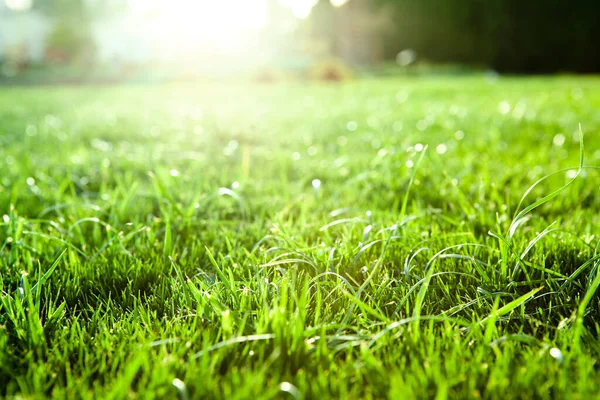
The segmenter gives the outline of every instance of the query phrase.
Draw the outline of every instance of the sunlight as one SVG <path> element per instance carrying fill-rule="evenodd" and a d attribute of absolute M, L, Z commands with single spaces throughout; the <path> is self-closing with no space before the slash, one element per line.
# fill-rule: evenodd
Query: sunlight
<path fill-rule="evenodd" d="M 331 0 L 331 4 L 335 7 L 341 7 L 345 5 L 350 0 Z"/>
<path fill-rule="evenodd" d="M 127 0 L 130 12 L 131 21 L 128 25 L 135 35 L 144 37 L 149 46 L 151 53 L 157 55 L 157 59 L 176 59 L 178 63 L 211 62 L 216 60 L 215 56 L 235 57 L 246 62 L 270 57 L 269 42 L 272 38 L 265 30 L 269 23 L 270 1 L 274 1 L 289 11 L 289 20 L 277 21 L 290 26 L 294 25 L 294 19 L 307 19 L 320 0 L 142 0 Z M 336 8 L 344 5 L 350 0 L 327 0 Z M 286 18 L 285 15 L 277 14 L 277 18 Z"/>
<path fill-rule="evenodd" d="M 320 0 L 280 0 L 280 3 L 289 9 L 296 18 L 301 19 L 305 19 L 309 17 L 313 8 L 314 8 Z M 341 7 L 348 3 L 351 0 L 330 0 L 330 3 L 335 7 Z"/>
<path fill-rule="evenodd" d="M 128 0 L 129 7 L 134 14 L 146 14 L 154 19 L 154 34 L 168 40 L 170 46 L 186 47 L 210 44 L 213 47 L 226 48 L 243 47 L 248 34 L 257 34 L 267 21 L 267 0 L 166 0 Z"/>
<path fill-rule="evenodd" d="M 150 26 L 150 36 L 156 39 L 162 49 L 167 49 L 170 53 L 186 50 L 208 49 L 219 52 L 232 52 L 248 51 L 255 45 L 262 30 L 267 25 L 269 10 L 268 0 L 128 0 L 128 4 L 132 14 L 142 17 L 146 27 Z M 278 0 L 280 4 L 289 10 L 291 15 L 299 19 L 304 19 L 309 17 L 318 0 Z M 336 8 L 346 4 L 349 0 L 329 0 Z M 27 0 L 9 0 L 14 2 Z"/>
<path fill-rule="evenodd" d="M 313 7 L 317 4 L 319 0 L 280 0 L 281 4 L 290 9 L 292 13 L 296 18 L 303 19 L 307 18 L 310 14 Z"/>
<path fill-rule="evenodd" d="M 14 11 L 25 11 L 29 10 L 32 6 L 32 0 L 6 0 L 5 3 L 7 8 Z"/>
<path fill-rule="evenodd" d="M 265 24 L 267 15 L 267 0 L 222 0 L 218 1 L 210 0 L 129 0 L 129 6 L 132 11 L 138 13 L 155 11 L 168 18 L 174 23 L 193 23 L 197 29 L 208 31 L 237 31 L 254 30 L 260 28 Z"/>

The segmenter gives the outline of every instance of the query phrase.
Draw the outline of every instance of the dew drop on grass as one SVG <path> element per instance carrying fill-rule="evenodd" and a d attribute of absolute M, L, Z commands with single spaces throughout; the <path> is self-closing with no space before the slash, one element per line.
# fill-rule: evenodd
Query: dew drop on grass
<path fill-rule="evenodd" d="M 420 152 L 423 151 L 424 147 L 424 145 L 420 143 L 417 143 L 414 147 L 414 148 L 416 152 Z"/>
<path fill-rule="evenodd" d="M 54 115 L 50 114 L 45 116 L 44 121 L 45 124 L 55 129 L 59 129 L 61 127 L 62 123 L 61 119 Z"/>
<path fill-rule="evenodd" d="M 373 226 L 371 225 L 369 225 L 365 227 L 363 231 L 363 236 L 362 241 L 365 242 L 367 241 L 373 228 Z"/>
<path fill-rule="evenodd" d="M 235 181 L 234 181 L 231 186 L 232 189 L 235 190 L 239 189 L 240 185 L 239 182 Z"/>
<path fill-rule="evenodd" d="M 317 154 L 318 151 L 316 147 L 314 146 L 310 146 L 307 150 L 307 152 L 309 156 L 313 156 Z"/>
<path fill-rule="evenodd" d="M 505 101 L 502 101 L 498 106 L 498 110 L 501 114 L 505 115 L 509 113 L 511 109 L 511 107 L 509 103 Z"/>
<path fill-rule="evenodd" d="M 111 143 L 100 139 L 94 138 L 90 143 L 91 147 L 102 152 L 107 152 L 111 151 L 113 147 Z"/>
<path fill-rule="evenodd" d="M 318 198 L 321 185 L 321 181 L 318 179 L 313 179 L 312 181 L 312 185 L 314 193 L 315 199 L 317 199 Z"/>
<path fill-rule="evenodd" d="M 521 101 L 516 104 L 517 105 L 513 108 L 512 115 L 515 119 L 520 120 L 525 116 L 526 110 L 526 103 L 522 101 Z"/>
<path fill-rule="evenodd" d="M 463 139 L 464 137 L 464 132 L 462 130 L 458 130 L 457 132 L 456 130 L 454 137 L 455 135 L 455 139 L 459 141 Z"/>
<path fill-rule="evenodd" d="M 301 398 L 301 394 L 298 388 L 292 384 L 288 382 L 282 382 L 279 386 L 280 391 L 290 394 L 294 399 L 299 399 Z"/>
<path fill-rule="evenodd" d="M 400 121 L 395 121 L 392 126 L 392 130 L 397 133 L 401 132 L 403 128 L 403 123 Z"/>
<path fill-rule="evenodd" d="M 563 354 L 560 349 L 559 349 L 555 347 L 549 350 L 549 354 L 556 360 L 557 360 L 559 364 L 563 362 L 564 361 L 564 357 Z"/>
<path fill-rule="evenodd" d="M 445 154 L 447 151 L 447 146 L 444 144 L 439 144 L 436 148 L 436 152 L 439 154 Z"/>
<path fill-rule="evenodd" d="M 178 391 L 182 400 L 187 400 L 188 397 L 185 383 L 176 377 L 174 380 L 173 378 L 172 384 Z"/>
<path fill-rule="evenodd" d="M 562 134 L 558 134 L 554 136 L 553 141 L 554 146 L 561 147 L 565 142 L 565 136 Z"/>
<path fill-rule="evenodd" d="M 172 177 L 176 177 L 180 176 L 180 172 L 178 170 L 174 169 L 172 169 L 171 171 L 170 169 L 170 174 Z"/>
<path fill-rule="evenodd" d="M 30 186 L 34 186 L 35 184 L 35 179 L 32 177 L 28 177 L 26 180 L 27 185 Z"/>
<path fill-rule="evenodd" d="M 414 167 L 414 162 L 411 160 L 407 160 L 405 164 L 408 169 L 409 167 L 409 169 Z"/>
<path fill-rule="evenodd" d="M 573 169 L 566 172 L 566 177 L 569 179 L 573 179 L 577 177 L 577 173 L 578 171 Z"/>
<path fill-rule="evenodd" d="M 8 215 L 4 214 L 3 217 L 3 222 L 7 224 L 8 223 L 10 222 L 10 217 Z"/>
<path fill-rule="evenodd" d="M 228 144 L 223 150 L 223 154 L 226 156 L 231 156 L 235 153 L 239 146 L 239 145 L 238 141 L 234 140 L 231 140 Z"/>
<path fill-rule="evenodd" d="M 292 159 L 293 161 L 297 161 L 301 159 L 301 154 L 299 152 L 296 152 L 292 153 Z"/>
<path fill-rule="evenodd" d="M 357 122 L 355 121 L 348 121 L 346 125 L 346 129 L 351 132 L 353 132 L 357 130 L 358 126 Z"/>
<path fill-rule="evenodd" d="M 26 134 L 31 137 L 38 135 L 37 134 L 37 127 L 34 125 L 28 125 L 26 129 Z"/>
<path fill-rule="evenodd" d="M 423 131 L 425 131 L 429 126 L 428 122 L 425 120 L 419 120 L 416 125 L 417 129 L 422 132 Z"/>

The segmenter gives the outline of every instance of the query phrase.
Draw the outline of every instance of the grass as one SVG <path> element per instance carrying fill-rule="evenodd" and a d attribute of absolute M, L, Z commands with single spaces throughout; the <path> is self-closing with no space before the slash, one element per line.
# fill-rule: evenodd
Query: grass
<path fill-rule="evenodd" d="M 3 88 L 0 92 L 0 326 L 0 396 L 11 398 L 318 398 L 592 398 L 599 395 L 600 327 L 598 224 L 600 173 L 590 166 L 600 165 L 600 79 L 568 77 L 518 79 L 473 77 L 445 78 L 372 79 L 340 85 L 159 86 Z M 585 136 L 582 160 L 579 123 Z"/>

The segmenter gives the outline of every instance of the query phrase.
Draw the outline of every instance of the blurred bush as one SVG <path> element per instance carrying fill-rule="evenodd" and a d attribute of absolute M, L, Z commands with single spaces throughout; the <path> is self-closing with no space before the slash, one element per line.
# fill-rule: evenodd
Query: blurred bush
<path fill-rule="evenodd" d="M 30 63 L 26 44 L 19 44 L 17 45 L 7 46 L 4 53 L 4 57 L 0 60 L 1 68 L 1 74 L 6 77 L 13 77 L 25 70 L 29 67 Z"/>
<path fill-rule="evenodd" d="M 93 63 L 96 50 L 93 37 L 88 24 L 81 23 L 73 18 L 62 18 L 57 20 L 47 39 L 46 54 L 46 60 L 52 63 L 63 64 L 75 62 L 83 64 Z"/>
<path fill-rule="evenodd" d="M 251 78 L 253 82 L 268 84 L 283 82 L 290 79 L 290 75 L 281 69 L 269 66 L 265 66 L 258 69 L 253 73 Z"/>
<path fill-rule="evenodd" d="M 388 7 L 393 15 L 394 26 L 387 31 L 384 43 L 384 57 L 392 61 L 402 49 L 413 48 L 421 56 L 433 62 L 447 62 L 471 64 L 483 64 L 504 72 L 554 72 L 559 71 L 600 72 L 600 53 L 597 49 L 600 36 L 600 0 L 580 0 L 574 1 L 554 0 L 377 0 L 375 2 Z M 363 3 L 368 0 L 355 0 Z"/>
<path fill-rule="evenodd" d="M 308 78 L 312 80 L 317 80 L 327 82 L 337 82 L 346 81 L 352 79 L 354 75 L 351 68 L 339 59 L 332 58 L 316 62 L 308 71 Z"/>

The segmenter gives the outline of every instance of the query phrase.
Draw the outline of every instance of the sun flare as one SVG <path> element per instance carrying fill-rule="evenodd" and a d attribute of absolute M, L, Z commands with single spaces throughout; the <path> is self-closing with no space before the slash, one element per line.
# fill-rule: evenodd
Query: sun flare
<path fill-rule="evenodd" d="M 256 36 L 264 26 L 267 20 L 267 0 L 162 0 L 129 0 L 129 7 L 133 14 L 140 14 L 152 21 L 152 34 L 173 46 L 180 49 L 187 48 L 208 47 L 219 50 L 243 47 L 253 35 Z"/>

